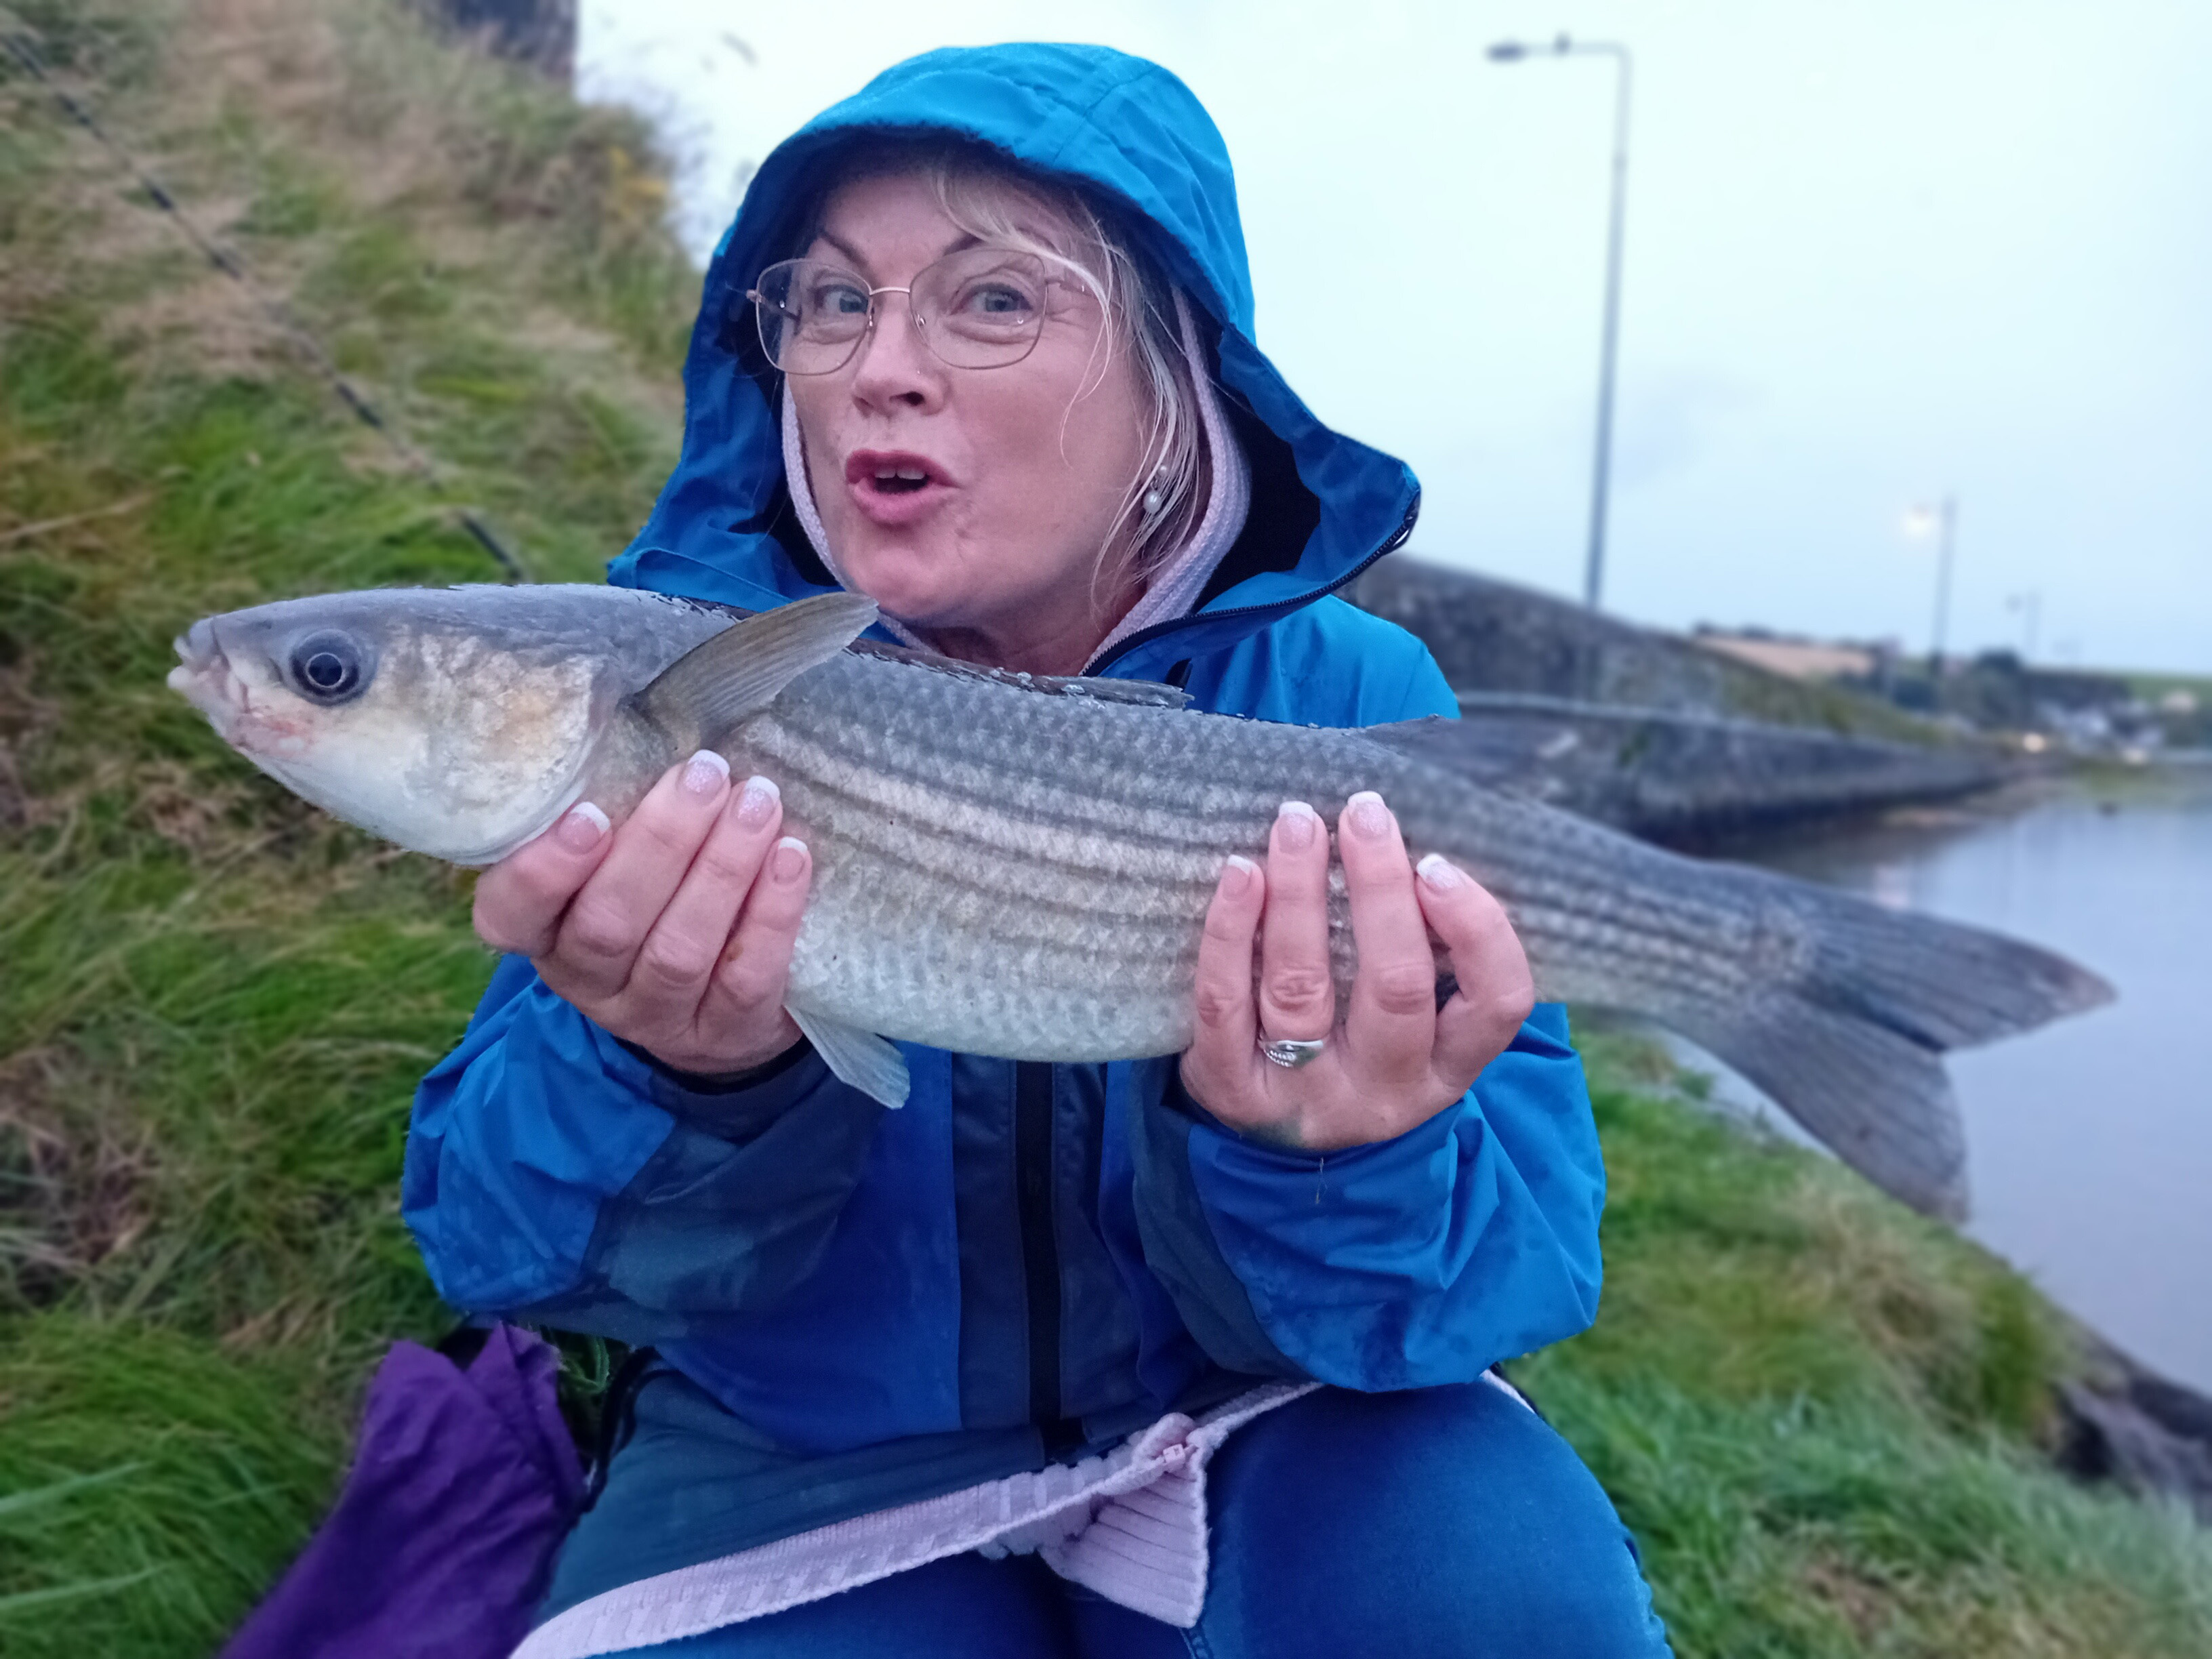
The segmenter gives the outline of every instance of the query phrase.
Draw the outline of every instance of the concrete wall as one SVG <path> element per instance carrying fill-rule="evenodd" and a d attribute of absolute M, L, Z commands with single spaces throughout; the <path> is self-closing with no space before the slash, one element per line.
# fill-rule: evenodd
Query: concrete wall
<path fill-rule="evenodd" d="M 1461 696 L 1462 720 L 1442 723 L 1412 741 L 1453 769 L 1653 840 L 1686 846 L 1810 819 L 1952 797 L 1992 787 L 2017 774 L 2017 763 L 2000 750 L 1963 741 L 1875 702 L 1835 688 L 1803 684 L 1668 635 L 1618 621 L 1533 591 L 1398 557 L 1384 561 L 1357 583 L 1353 601 L 1421 636 Z"/>
<path fill-rule="evenodd" d="M 1463 694 L 1462 720 L 1438 722 L 1408 744 L 1453 771 L 1660 842 L 1685 848 L 1816 819 L 1955 797 L 1994 787 L 2016 774 L 2014 764 L 1993 752 L 1968 747 L 1929 748 L 1729 718 L 1498 694 Z"/>
<path fill-rule="evenodd" d="M 1364 608 L 1408 629 L 1427 644 L 1456 690 L 1532 695 L 1692 714 L 1722 714 L 1910 742 L 1942 742 L 1937 729 L 1876 701 L 1827 686 L 1802 683 L 1701 647 L 1689 639 L 1627 623 L 1534 590 L 1396 556 L 1383 560 L 1355 583 L 1346 595 Z"/>

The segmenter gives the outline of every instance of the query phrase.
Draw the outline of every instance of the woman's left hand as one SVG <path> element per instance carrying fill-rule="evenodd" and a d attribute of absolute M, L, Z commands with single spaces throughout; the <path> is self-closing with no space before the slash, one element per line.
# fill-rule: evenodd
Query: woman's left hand
<path fill-rule="evenodd" d="M 1273 830 L 1266 869 L 1238 857 L 1226 864 L 1207 915 L 1197 972 L 1195 1038 L 1180 1062 L 1186 1091 L 1218 1119 L 1241 1132 L 1319 1152 L 1385 1140 L 1407 1132 L 1460 1099 L 1480 1071 L 1508 1045 L 1534 1006 L 1534 985 L 1525 955 L 1502 906 L 1470 876 L 1435 854 L 1413 870 L 1395 820 L 1378 795 L 1363 793 L 1347 802 L 1338 832 L 1358 963 L 1347 1010 L 1339 1010 L 1329 963 L 1328 902 L 1330 838 L 1317 812 L 1304 803 L 1285 803 Z M 1295 1070 L 1267 1060 L 1259 1045 L 1268 1040 L 1327 1038 L 1322 1053 Z M 1446 945 L 1459 990 L 1438 1009 L 1431 927 Z"/>

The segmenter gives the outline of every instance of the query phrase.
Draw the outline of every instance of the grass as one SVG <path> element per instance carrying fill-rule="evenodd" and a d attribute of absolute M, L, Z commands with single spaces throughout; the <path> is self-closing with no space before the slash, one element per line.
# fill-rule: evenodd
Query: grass
<path fill-rule="evenodd" d="M 467 928 L 465 878 L 322 819 L 238 762 L 163 684 L 172 635 L 197 615 L 270 596 L 387 582 L 497 580 L 454 509 L 483 513 L 538 576 L 589 580 L 641 519 L 675 450 L 675 373 L 697 282 L 661 230 L 659 174 L 635 125 L 430 42 L 378 0 L 17 3 L 58 70 L 294 308 L 439 465 L 426 483 L 347 416 L 262 313 L 207 267 L 35 86 L 0 79 L 0 1648 L 14 1657 L 209 1654 L 307 1534 L 343 1468 L 362 1383 L 386 1345 L 447 1328 L 395 1212 L 405 1115 L 414 1079 L 454 1040 L 490 965 Z M 2212 1550 L 2172 1514 L 2065 1484 L 2042 1465 L 2053 1381 L 2074 1362 L 2040 1298 L 1982 1254 L 1869 1194 L 1829 1164 L 1711 1123 L 1644 1049 L 1593 1048 L 1613 1182 L 1606 1308 L 1595 1330 L 1517 1369 L 1622 1504 L 1685 1655 L 2200 1655 L 2212 1649 Z"/>
<path fill-rule="evenodd" d="M 536 576 L 589 580 L 635 529 L 675 453 L 677 362 L 697 281 L 662 231 L 651 153 L 634 125 L 434 45 L 379 6 L 112 4 L 30 9 L 54 70 L 328 343 L 347 373 L 440 464 L 427 483 L 343 410 L 255 301 L 213 270 L 40 89 L 17 76 L 0 88 L 0 1649 L 15 1656 L 207 1653 L 304 1539 L 333 1487 L 367 1371 L 394 1337 L 434 1338 L 449 1327 L 396 1216 L 406 1105 L 415 1078 L 453 1042 L 490 967 L 466 927 L 465 880 L 322 819 L 241 766 L 163 685 L 172 636 L 198 615 L 274 595 L 385 583 L 497 580 L 501 573 L 457 524 L 461 504 L 489 518 Z"/>
<path fill-rule="evenodd" d="M 2180 673 L 2166 673 L 2126 671 L 2087 671 L 2111 674 L 2127 682 L 2133 696 L 2151 702 L 2171 692 L 2182 691 L 2196 698 L 2200 707 L 2212 706 L 2212 676 Z"/>
<path fill-rule="evenodd" d="M 1679 1653 L 1717 1656 L 2193 1655 L 2212 1644 L 2212 1538 L 2181 1512 L 2069 1485 L 2047 1468 L 2054 1382 L 2076 1364 L 2062 1323 L 2028 1283 L 1981 1250 L 1881 1198 L 1833 1163 L 1687 1108 L 1663 1059 L 1642 1047 L 1601 1038 L 1587 1042 L 1609 1171 L 1605 1306 L 1593 1331 L 1512 1369 L 1590 1464 L 1636 1533 Z"/>
<path fill-rule="evenodd" d="M 1918 746 L 1948 747 L 1958 744 L 1958 734 L 1882 698 L 1850 687 L 1816 679 L 1797 680 L 1743 663 L 1718 652 L 1703 653 L 1718 660 L 1718 712 L 1742 719 L 1823 730 L 1838 736 L 1893 742 Z"/>

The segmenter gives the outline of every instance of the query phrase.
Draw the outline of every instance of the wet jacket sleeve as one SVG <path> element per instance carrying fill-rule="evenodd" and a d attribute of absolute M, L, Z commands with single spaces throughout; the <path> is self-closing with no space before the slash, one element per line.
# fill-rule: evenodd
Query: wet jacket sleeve
<path fill-rule="evenodd" d="M 441 1296 L 464 1310 L 513 1315 L 635 1342 L 667 1340 L 686 1334 L 695 1316 L 769 1306 L 812 1269 L 854 1184 L 882 1107 L 836 1081 L 810 1052 L 746 1087 L 726 1090 L 682 1079 L 631 1051 L 550 992 L 523 958 L 503 960 L 461 1044 L 426 1077 L 416 1095 L 403 1184 L 403 1210 Z"/>
<path fill-rule="evenodd" d="M 1395 1139 L 1323 1155 L 1277 1146 L 1238 1134 L 1212 1118 L 1170 1079 L 1138 1133 L 1137 1210 L 1147 1262 L 1168 1286 L 1188 1328 L 1218 1363 L 1244 1372 L 1302 1376 L 1370 1391 L 1468 1381 L 1490 1365 L 1577 1333 L 1595 1317 L 1600 1281 L 1598 1224 L 1605 1180 L 1586 1089 L 1562 1007 L 1541 1006 L 1459 1103 Z"/>
<path fill-rule="evenodd" d="M 1595 1317 L 1601 1275 L 1598 1225 L 1605 1176 L 1585 1082 L 1561 1006 L 1541 1006 L 1459 1103 L 1395 1139 L 1320 1156 L 1238 1135 L 1187 1096 L 1172 1066 L 1133 1125 L 1138 1220 L 1147 1263 L 1168 1286 L 1187 1325 L 1218 1363 L 1244 1372 L 1307 1377 L 1370 1391 L 1468 1381 L 1489 1365 L 1579 1332 Z M 1349 709 L 1322 711 L 1324 723 L 1371 724 L 1437 714 L 1456 718 L 1457 703 L 1426 651 L 1407 641 L 1408 651 L 1378 652 Z"/>

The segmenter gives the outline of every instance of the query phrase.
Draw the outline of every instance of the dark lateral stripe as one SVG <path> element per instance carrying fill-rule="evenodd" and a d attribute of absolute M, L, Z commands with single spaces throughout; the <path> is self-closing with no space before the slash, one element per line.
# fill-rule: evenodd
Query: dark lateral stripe
<path fill-rule="evenodd" d="M 852 680 L 820 702 L 782 710 L 750 733 L 791 783 L 802 780 L 860 864 L 927 915 L 961 915 L 963 933 L 981 951 L 1025 947 L 1033 995 L 1036 969 L 1158 957 L 1164 939 L 1200 915 L 1225 852 L 1249 848 L 1286 791 L 1325 802 L 1338 785 L 1382 787 L 1415 839 L 1472 867 L 1512 912 L 1549 993 L 1630 1003 L 1741 995 L 1792 974 L 1801 947 L 1788 924 L 1672 866 L 1664 887 L 1639 886 L 1633 854 L 1614 841 L 1389 758 L 1344 735 L 1042 700 L 1030 701 L 1019 723 L 989 719 L 975 688 L 951 680 L 917 687 L 904 675 L 896 694 Z M 972 960 L 959 966 L 995 981 L 1006 964 Z M 990 698 L 1023 696 L 1003 688 L 982 688 Z"/>
<path fill-rule="evenodd" d="M 954 793 L 936 780 L 890 778 L 844 763 L 806 742 L 776 734 L 771 748 L 788 784 L 834 810 L 840 838 L 859 851 L 959 892 L 1115 918 L 1173 918 L 1189 914 L 1191 896 L 1210 892 L 1225 837 L 1215 835 L 1161 836 L 1150 826 L 1117 821 L 1066 824 L 1034 818 L 984 795 Z"/>
<path fill-rule="evenodd" d="M 1141 848 L 1204 848 L 1244 839 L 1270 822 L 1279 804 L 1274 791 L 1212 776 L 1196 789 L 1154 768 L 1155 787 L 1142 800 L 1115 799 L 1099 786 L 1105 781 L 1073 761 L 1048 774 L 987 750 L 946 753 L 879 755 L 847 744 L 842 732 L 799 728 L 781 721 L 756 730 L 755 741 L 821 784 L 890 801 L 915 796 L 1000 818 L 1042 835 L 1077 836 L 1103 832 Z"/>

